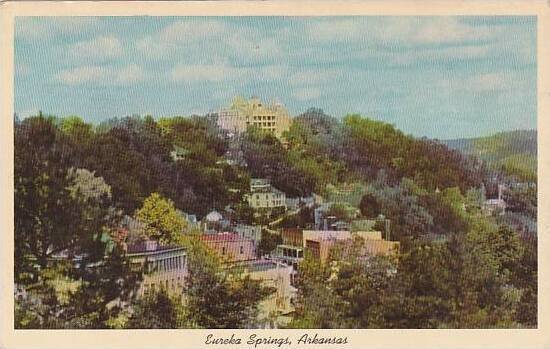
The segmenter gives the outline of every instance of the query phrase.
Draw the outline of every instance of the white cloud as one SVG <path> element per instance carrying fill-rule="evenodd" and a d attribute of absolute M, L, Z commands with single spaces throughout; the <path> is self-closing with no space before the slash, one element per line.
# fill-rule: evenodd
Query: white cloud
<path fill-rule="evenodd" d="M 320 97 L 321 95 L 321 90 L 318 88 L 302 88 L 298 89 L 293 92 L 293 96 L 297 99 L 301 101 L 307 101 L 316 99 Z"/>
<path fill-rule="evenodd" d="M 174 67 L 169 74 L 171 80 L 175 82 L 210 82 L 239 81 L 246 82 L 259 79 L 266 81 L 273 81 L 285 78 L 287 71 L 287 67 L 279 65 L 272 65 L 249 67 L 236 67 L 223 62 L 216 64 L 180 64 Z"/>
<path fill-rule="evenodd" d="M 314 41 L 344 41 L 355 40 L 364 36 L 368 28 L 364 24 L 352 19 L 341 19 L 337 20 L 324 21 L 308 23 L 306 26 L 306 32 Z"/>
<path fill-rule="evenodd" d="M 253 32 L 249 30 L 245 30 L 242 28 L 233 31 L 233 34 L 223 41 L 229 46 L 229 53 L 247 60 L 263 60 L 267 58 L 274 59 L 282 56 L 283 52 L 277 40 L 273 38 L 268 38 L 251 35 Z"/>
<path fill-rule="evenodd" d="M 316 84 L 327 83 L 337 78 L 343 74 L 342 70 L 332 69 L 301 69 L 291 74 L 288 80 L 289 83 L 295 85 L 303 85 Z"/>
<path fill-rule="evenodd" d="M 455 17 L 388 17 L 386 18 L 370 18 L 365 21 L 353 19 L 346 19 L 312 22 L 307 25 L 306 31 L 313 40 L 330 42 L 339 41 L 343 42 L 361 40 L 385 45 L 398 43 L 417 44 L 455 44 L 479 40 L 496 39 L 503 31 L 499 26 L 483 27 L 473 27 L 461 22 L 459 18 Z"/>
<path fill-rule="evenodd" d="M 78 60 L 90 60 L 103 61 L 120 57 L 124 54 L 124 50 L 122 44 L 119 39 L 113 36 L 101 36 L 90 40 L 78 42 L 70 46 L 67 50 L 67 54 L 72 58 Z"/>
<path fill-rule="evenodd" d="M 17 114 L 20 119 L 24 119 L 30 117 L 39 115 L 39 108 L 34 107 L 17 113 Z"/>
<path fill-rule="evenodd" d="M 214 64 L 210 65 L 179 65 L 173 68 L 170 74 L 172 81 L 177 82 L 195 82 L 199 81 L 216 82 L 239 79 L 240 78 L 244 79 L 247 72 L 247 70 L 237 68 L 223 64 Z"/>
<path fill-rule="evenodd" d="M 209 36 L 215 36 L 226 33 L 226 25 L 222 22 L 214 20 L 206 20 L 202 19 L 198 21 L 182 21 L 176 22 L 164 28 L 160 33 L 159 38 L 164 41 L 181 42 L 200 41 Z"/>
<path fill-rule="evenodd" d="M 508 90 L 513 86 L 512 82 L 509 76 L 501 73 L 490 73 L 478 76 L 468 81 L 465 87 L 479 92 Z"/>
<path fill-rule="evenodd" d="M 265 81 L 275 81 L 280 80 L 286 78 L 288 71 L 288 66 L 282 65 L 267 65 L 265 66 L 261 66 L 253 68 L 251 73 L 254 74 L 261 79 Z"/>
<path fill-rule="evenodd" d="M 463 93 L 470 94 L 475 93 L 498 92 L 505 92 L 525 90 L 530 90 L 529 82 L 520 74 L 508 71 L 504 72 L 495 72 L 463 77 L 445 78 L 435 82 L 433 86 L 439 91 L 442 92 L 447 91 L 450 95 L 454 95 L 456 98 L 456 93 Z"/>
<path fill-rule="evenodd" d="M 142 67 L 132 64 L 120 68 L 109 66 L 110 67 L 100 66 L 85 66 L 63 70 L 56 75 L 56 79 L 60 82 L 67 85 L 81 85 L 85 84 L 100 85 L 124 85 L 136 83 L 141 81 L 146 77 Z"/>
<path fill-rule="evenodd" d="M 31 69 L 29 65 L 25 63 L 19 62 L 15 64 L 15 70 L 16 74 L 20 76 L 24 76 L 28 75 L 31 71 Z"/>
<path fill-rule="evenodd" d="M 423 18 L 416 18 L 402 17 L 389 19 L 384 27 L 392 29 L 378 31 L 377 39 L 386 40 L 394 40 L 419 44 L 454 44 L 474 41 L 494 39 L 498 37 L 502 29 L 496 26 L 488 27 L 475 27 L 462 23 L 459 18 L 454 17 L 435 17 L 427 19 Z"/>
<path fill-rule="evenodd" d="M 234 59 L 242 64 L 250 65 L 272 63 L 284 56 L 283 46 L 282 42 L 287 39 L 287 34 L 277 32 L 276 36 L 267 34 L 245 24 L 233 25 L 220 20 L 208 19 L 188 20 L 175 22 L 163 28 L 156 33 L 138 39 L 136 43 L 136 49 L 147 58 L 159 60 L 165 60 L 172 59 L 177 56 L 180 61 L 185 61 L 191 64 L 210 64 L 217 61 L 229 59 Z"/>
<path fill-rule="evenodd" d="M 73 35 L 95 31 L 96 33 L 102 29 L 101 20 L 97 17 L 58 16 L 54 17 L 17 17 L 15 25 L 15 37 L 28 40 L 45 39 L 51 38 L 57 35 Z"/>
<path fill-rule="evenodd" d="M 384 62 L 391 65 L 404 66 L 425 62 L 449 62 L 459 60 L 468 60 L 484 58 L 495 54 L 496 45 L 486 44 L 488 45 L 462 46 L 454 46 L 436 49 L 432 48 L 414 50 L 408 50 L 404 52 L 385 52 L 380 55 Z M 369 51 L 366 55 L 370 55 Z"/>
<path fill-rule="evenodd" d="M 179 47 L 184 47 L 192 43 L 200 43 L 209 38 L 226 34 L 229 32 L 223 22 L 212 20 L 201 20 L 199 21 L 178 21 L 167 26 L 156 34 L 147 36 L 137 41 L 136 48 L 143 54 L 148 57 L 157 59 L 166 58 L 175 53 Z"/>

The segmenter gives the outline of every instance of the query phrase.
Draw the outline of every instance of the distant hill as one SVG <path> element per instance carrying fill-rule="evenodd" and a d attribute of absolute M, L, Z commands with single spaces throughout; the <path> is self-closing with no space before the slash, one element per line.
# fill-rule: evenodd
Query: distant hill
<path fill-rule="evenodd" d="M 525 180 L 535 180 L 537 171 L 537 130 L 520 130 L 516 131 L 503 132 L 495 134 L 491 136 L 476 138 L 467 138 L 441 141 L 450 148 L 458 150 L 466 154 L 476 156 L 483 160 L 491 168 L 497 169 L 499 168 L 511 175 L 515 175 L 519 178 Z"/>

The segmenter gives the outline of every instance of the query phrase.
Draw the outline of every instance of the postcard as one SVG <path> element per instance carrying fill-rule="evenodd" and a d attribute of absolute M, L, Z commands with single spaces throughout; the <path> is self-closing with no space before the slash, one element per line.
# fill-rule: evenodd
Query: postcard
<path fill-rule="evenodd" d="M 2 348 L 377 348 L 388 347 L 471 348 L 549 348 L 547 258 L 548 213 L 547 150 L 549 10 L 545 2 L 389 2 L 76 2 L 4 2 L 0 7 L 2 19 L 2 206 Z"/>

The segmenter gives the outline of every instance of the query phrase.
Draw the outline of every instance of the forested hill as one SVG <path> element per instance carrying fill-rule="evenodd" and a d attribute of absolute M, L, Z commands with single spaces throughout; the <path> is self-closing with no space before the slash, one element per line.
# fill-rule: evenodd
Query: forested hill
<path fill-rule="evenodd" d="M 537 168 L 537 130 L 516 130 L 518 131 L 502 132 L 486 137 L 457 139 L 442 141 L 450 148 L 458 150 L 468 155 L 474 155 L 485 161 L 490 168 L 503 170 L 509 174 L 517 176 L 525 180 L 535 180 Z"/>

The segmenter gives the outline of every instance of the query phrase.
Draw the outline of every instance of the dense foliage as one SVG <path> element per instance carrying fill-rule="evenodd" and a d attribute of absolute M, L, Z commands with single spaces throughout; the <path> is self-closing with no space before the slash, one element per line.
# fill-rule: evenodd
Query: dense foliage
<path fill-rule="evenodd" d="M 435 141 L 407 136 L 391 125 L 354 114 L 338 120 L 315 108 L 296 117 L 282 140 L 254 128 L 231 139 L 220 135 L 209 117 L 173 118 L 132 117 L 113 119 L 94 127 L 77 117 L 57 118 L 40 115 L 15 122 L 15 282 L 18 288 L 15 311 L 17 328 L 158 328 L 191 327 L 228 328 L 253 327 L 258 304 L 272 292 L 248 277 L 222 272 L 216 257 L 189 232 L 184 213 L 202 217 L 210 211 L 230 208 L 235 221 L 246 224 L 271 222 L 271 217 L 258 218 L 244 200 L 252 177 L 266 178 L 288 197 L 331 196 L 339 187 L 359 187 L 361 195 L 350 202 L 334 202 L 327 213 L 341 220 L 382 218 L 391 223 L 390 239 L 401 242 L 397 258 L 376 258 L 366 263 L 357 255 L 362 241 L 355 241 L 352 249 L 333 249 L 331 263 L 322 264 L 308 256 L 300 265 L 297 307 L 292 327 L 323 328 L 421 328 L 534 327 L 537 323 L 537 258 L 536 237 L 537 197 L 536 178 L 490 165 Z M 160 291 L 139 299 L 134 296 L 143 271 L 131 268 L 117 237 L 122 216 L 134 216 L 145 225 L 144 235 L 165 244 L 183 245 L 188 250 L 189 276 L 186 285 L 186 304 Z M 313 207 L 302 207 L 291 214 L 283 215 L 271 229 L 286 227 L 310 227 L 314 217 Z M 498 183 L 508 184 L 503 196 L 508 206 L 504 215 L 490 215 L 484 208 L 485 199 L 495 196 Z M 270 253 L 280 241 L 280 237 L 264 230 L 258 253 Z M 124 306 L 133 305 L 133 312 Z"/>

